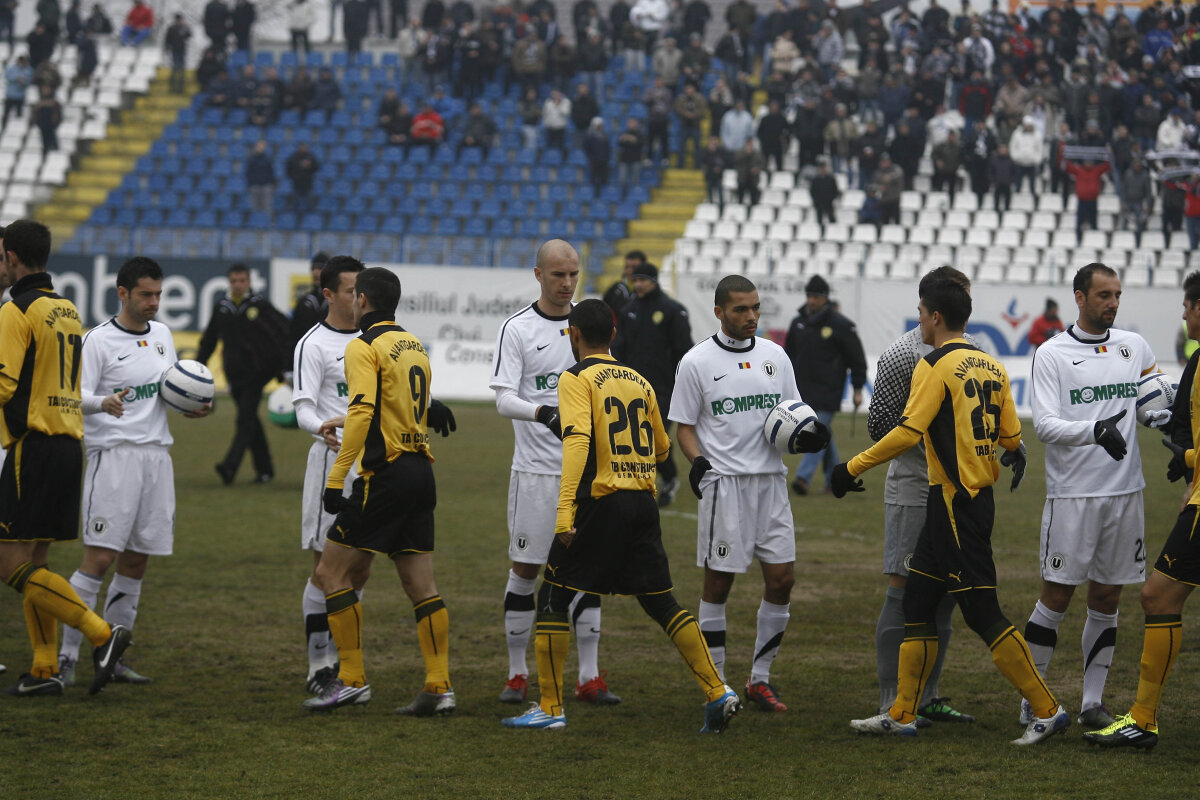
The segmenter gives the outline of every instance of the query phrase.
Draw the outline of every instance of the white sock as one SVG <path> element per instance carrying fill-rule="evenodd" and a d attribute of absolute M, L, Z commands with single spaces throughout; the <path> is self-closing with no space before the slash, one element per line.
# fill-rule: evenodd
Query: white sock
<path fill-rule="evenodd" d="M 714 664 L 721 679 L 725 681 L 724 668 L 725 664 L 726 648 L 725 640 L 726 636 L 725 604 L 710 603 L 700 600 L 698 614 L 698 620 L 701 632 L 709 649 Z"/>
<path fill-rule="evenodd" d="M 598 648 L 601 626 L 601 609 L 599 596 L 579 592 L 570 605 L 570 612 L 576 639 L 579 665 L 578 674 L 579 685 L 584 685 L 599 675 L 598 660 Z"/>
<path fill-rule="evenodd" d="M 1113 655 L 1116 638 L 1118 613 L 1107 614 L 1088 608 L 1082 635 L 1082 645 L 1084 660 L 1084 678 L 1081 711 L 1102 704 L 1102 697 Z"/>
<path fill-rule="evenodd" d="M 337 649 L 331 646 L 332 642 L 326 614 L 326 605 L 324 593 L 313 584 L 310 578 L 306 583 L 302 598 L 302 609 L 305 626 L 308 660 L 308 679 L 313 678 L 318 670 L 331 666 L 337 661 Z"/>
<path fill-rule="evenodd" d="M 142 580 L 115 574 L 112 579 L 107 590 L 104 617 L 111 625 L 122 625 L 132 631 L 135 624 L 142 585 Z"/>
<path fill-rule="evenodd" d="M 102 583 L 102 577 L 97 577 L 83 573 L 77 570 L 72 575 L 69 582 L 84 603 L 90 608 L 95 607 L 98 596 Z M 78 659 L 79 649 L 84 635 L 78 629 L 67 625 L 62 625 L 62 639 L 59 654 L 74 659 Z"/>
<path fill-rule="evenodd" d="M 1049 609 L 1039 600 L 1036 604 L 1027 624 L 1025 632 L 1025 637 L 1036 667 L 1041 675 L 1045 677 L 1057 640 L 1057 632 L 1065 612 L 1056 612 Z"/>
<path fill-rule="evenodd" d="M 777 605 L 763 599 L 758 610 L 755 647 L 750 679 L 751 683 L 769 682 L 771 665 L 777 654 L 790 617 L 790 604 Z"/>
<path fill-rule="evenodd" d="M 534 594 L 536 578 L 522 578 L 510 569 L 505 591 L 504 606 L 504 622 L 509 658 L 509 678 L 519 674 L 528 675 L 529 671 L 526 662 L 526 655 L 535 619 L 535 601 Z"/>

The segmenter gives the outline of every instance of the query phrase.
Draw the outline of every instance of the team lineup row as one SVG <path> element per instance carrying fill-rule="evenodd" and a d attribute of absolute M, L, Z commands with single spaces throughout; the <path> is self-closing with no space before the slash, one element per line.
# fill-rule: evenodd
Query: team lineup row
<path fill-rule="evenodd" d="M 520 703 L 526 698 L 528 639 L 534 630 L 540 700 L 506 727 L 562 728 L 562 666 L 573 627 L 581 654 L 576 696 L 602 705 L 621 702 L 605 685 L 596 657 L 602 593 L 633 594 L 675 643 L 706 695 L 704 730 L 722 731 L 743 702 L 724 679 L 725 601 L 736 575 L 758 558 L 765 580 L 747 700 L 769 711 L 786 711 L 769 676 L 787 625 L 796 548 L 783 459 L 762 434 L 767 407 L 726 408 L 723 399 L 753 395 L 800 401 L 790 361 L 778 345 L 757 336 L 759 294 L 751 282 L 735 275 L 720 281 L 714 303 L 720 330 L 683 356 L 670 397 L 657 397 L 644 378 L 611 358 L 614 316 L 599 300 L 574 304 L 579 258 L 569 244 L 555 239 L 541 247 L 534 270 L 541 296 L 501 328 L 491 380 L 499 413 L 514 420 L 515 447 L 509 493 L 510 569 L 504 604 L 510 666 L 501 700 Z M 1100 743 L 1152 747 L 1157 739 L 1155 710 L 1178 645 L 1182 605 L 1199 573 L 1187 523 L 1196 517 L 1192 498 L 1142 594 L 1148 620 L 1141 686 L 1132 714 L 1113 720 L 1101 703 L 1121 585 L 1143 580 L 1144 562 L 1127 543 L 1143 543 L 1140 460 L 1128 392 L 1080 404 L 1078 387 L 1135 383 L 1158 368 L 1144 340 L 1113 327 L 1121 289 L 1115 272 L 1091 264 L 1075 278 L 1079 321 L 1039 350 L 1034 363 L 1034 427 L 1047 449 L 1048 498 L 1043 521 L 1043 592 L 1023 635 L 999 612 L 991 554 L 992 487 L 1003 464 L 1014 467 L 1014 490 L 1026 463 L 1004 368 L 961 336 L 970 313 L 969 284 L 959 272 L 941 267 L 921 281 L 918 328 L 901 337 L 881 360 L 872 418 L 892 420 L 873 447 L 834 469 L 833 493 L 862 490 L 857 474 L 893 458 L 885 494 L 887 598 L 877 637 L 879 657 L 895 664 L 896 683 L 881 682 L 880 715 L 851 723 L 859 731 L 912 735 L 924 721 L 968 721 L 935 694 L 954 601 L 1026 701 L 1020 745 L 1042 741 L 1071 723 L 1042 679 L 1073 587 L 1089 581 L 1087 638 L 1092 635 L 1080 720 Z M 0 369 L 7 462 L 0 481 L 2 511 L 11 539 L 0 540 L 3 574 L 24 597 L 35 648 L 33 667 L 12 693 L 57 695 L 72 677 L 82 634 L 97 644 L 97 690 L 112 676 L 145 681 L 120 659 L 133 619 L 119 598 L 138 591 L 148 555 L 169 554 L 174 500 L 164 406 L 128 389 L 156 379 L 175 358 L 168 330 L 154 320 L 163 274 L 150 259 L 133 259 L 117 276 L 121 313 L 82 337 L 77 317 L 49 285 L 36 222 L 20 221 L 6 231 L 4 271 L 15 287 L 0 319 L 0 363 L 20 365 L 33 350 L 33 370 Z M 450 435 L 454 414 L 432 397 L 428 359 L 419 341 L 395 323 L 400 284 L 394 274 L 339 255 L 324 265 L 320 280 L 328 310 L 295 349 L 294 396 L 298 425 L 314 435 L 305 478 L 302 525 L 315 562 L 303 599 L 309 648 L 308 708 L 320 710 L 370 701 L 361 650 L 360 595 L 374 552 L 393 559 L 414 609 L 427 678 L 413 702 L 398 711 L 419 716 L 450 713 L 456 705 L 448 664 L 449 618 L 432 570 L 434 487 L 428 430 Z M 681 608 L 672 595 L 655 500 L 655 467 L 668 456 L 667 422 L 678 424 L 677 445 L 692 465 L 689 480 L 699 502 L 697 564 L 705 570 L 698 618 Z M 50 541 L 76 538 L 80 501 L 37 503 L 15 490 L 67 441 L 83 438 L 89 457 L 83 488 L 85 561 L 68 582 L 41 567 Z M 1194 357 L 1181 379 L 1176 407 L 1151 419 L 1172 436 L 1172 476 L 1181 478 L 1193 463 L 1190 399 Z M 1199 274 L 1184 284 L 1189 335 L 1200 333 Z M 797 437 L 796 451 L 823 450 L 830 433 L 820 422 Z M 104 573 L 115 559 L 118 569 L 102 619 L 92 611 Z M 131 489 L 110 489 L 111 474 L 146 476 Z M 52 380 L 56 396 L 78 395 L 77 403 L 39 404 Z M 55 621 L 68 625 L 58 653 Z M 249 299 L 231 292 L 234 312 Z M 12 397 L 33 399 L 15 410 Z"/>

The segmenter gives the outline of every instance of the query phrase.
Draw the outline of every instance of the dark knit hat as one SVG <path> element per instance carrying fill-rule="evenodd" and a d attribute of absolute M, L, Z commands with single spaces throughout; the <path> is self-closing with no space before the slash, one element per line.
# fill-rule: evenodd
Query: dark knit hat
<path fill-rule="evenodd" d="M 653 264 L 645 262 L 634 268 L 632 276 L 634 278 L 641 277 L 649 279 L 656 282 L 658 281 L 658 270 Z"/>
<path fill-rule="evenodd" d="M 805 291 L 806 295 L 813 295 L 828 296 L 830 289 L 829 285 L 825 279 L 818 275 L 814 275 L 808 282 L 805 287 Z"/>

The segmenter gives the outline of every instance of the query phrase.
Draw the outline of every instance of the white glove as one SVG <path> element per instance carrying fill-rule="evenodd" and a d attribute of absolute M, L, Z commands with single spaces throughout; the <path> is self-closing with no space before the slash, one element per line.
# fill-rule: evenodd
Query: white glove
<path fill-rule="evenodd" d="M 1168 409 L 1153 410 L 1146 413 L 1145 426 L 1154 429 L 1161 429 L 1170 423 L 1172 416 L 1172 411 Z"/>

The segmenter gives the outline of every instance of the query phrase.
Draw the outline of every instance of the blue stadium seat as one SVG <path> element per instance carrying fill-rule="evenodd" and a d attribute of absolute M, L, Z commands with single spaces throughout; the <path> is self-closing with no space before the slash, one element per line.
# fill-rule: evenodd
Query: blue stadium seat
<path fill-rule="evenodd" d="M 129 208 L 121 208 L 115 215 L 113 219 L 113 224 L 123 226 L 133 226 L 137 224 L 138 218 L 138 213 L 135 209 Z"/>
<path fill-rule="evenodd" d="M 328 229 L 336 231 L 345 231 L 351 229 L 351 219 L 350 215 L 343 213 L 332 215 L 327 225 Z"/>
<path fill-rule="evenodd" d="M 188 227 L 191 223 L 191 212 L 182 208 L 173 208 L 168 215 L 167 224 L 173 227 Z"/>
<path fill-rule="evenodd" d="M 509 237 L 515 235 L 515 227 L 513 219 L 503 217 L 494 221 L 491 226 L 491 235 L 496 238 Z"/>
<path fill-rule="evenodd" d="M 459 198 L 462 194 L 460 184 L 449 182 L 438 183 L 438 198 L 448 201 L 453 201 Z"/>
<path fill-rule="evenodd" d="M 409 220 L 408 232 L 413 235 L 433 235 L 433 227 L 429 217 L 421 216 Z"/>
<path fill-rule="evenodd" d="M 298 57 L 296 52 L 292 51 L 285 51 L 280 54 L 279 64 L 280 70 L 290 70 L 295 69 L 298 65 Z"/>
<path fill-rule="evenodd" d="M 603 237 L 614 240 L 625 238 L 627 228 L 624 222 L 611 221 L 605 223 L 603 227 Z"/>
<path fill-rule="evenodd" d="M 228 229 L 238 229 L 243 227 L 245 223 L 245 215 L 243 211 L 239 210 L 226 210 L 220 212 L 218 220 L 218 227 Z"/>
<path fill-rule="evenodd" d="M 537 201 L 541 199 L 541 187 L 533 183 L 525 183 L 520 185 L 519 194 L 520 199 L 528 201 Z"/>
<path fill-rule="evenodd" d="M 441 236 L 456 236 L 461 235 L 461 225 L 458 219 L 450 217 L 438 218 L 438 234 Z"/>
<path fill-rule="evenodd" d="M 474 217 L 476 212 L 474 201 L 468 198 L 462 198 L 454 201 L 449 211 L 450 215 L 459 218 L 468 219 Z"/>
<path fill-rule="evenodd" d="M 310 51 L 306 54 L 305 61 L 305 65 L 310 68 L 319 68 L 325 65 L 324 53 Z"/>
<path fill-rule="evenodd" d="M 89 223 L 96 226 L 105 226 L 112 223 L 113 215 L 113 210 L 104 204 L 93 209 L 88 219 Z"/>
<path fill-rule="evenodd" d="M 166 217 L 166 213 L 164 209 L 156 208 L 151 208 L 141 211 L 138 224 L 142 226 L 160 226 L 165 224 Z"/>
<path fill-rule="evenodd" d="M 193 218 L 192 224 L 198 227 L 216 227 L 216 212 L 210 208 L 197 212 Z"/>
<path fill-rule="evenodd" d="M 479 218 L 474 218 L 468 220 L 463 229 L 463 234 L 467 236 L 486 236 L 488 232 L 488 224 L 486 220 Z"/>
<path fill-rule="evenodd" d="M 300 219 L 297 227 L 309 231 L 318 231 L 325 227 L 325 219 L 323 214 L 316 212 L 308 212 Z"/>
<path fill-rule="evenodd" d="M 363 233 L 373 233 L 379 230 L 379 218 L 373 214 L 360 214 L 352 218 L 351 229 L 356 232 Z"/>
<path fill-rule="evenodd" d="M 400 215 L 392 215 L 381 220 L 380 231 L 383 233 L 391 234 L 400 236 L 404 235 L 408 232 L 405 217 Z"/>
<path fill-rule="evenodd" d="M 284 212 L 277 215 L 274 220 L 274 226 L 267 226 L 285 230 L 296 228 L 298 223 L 296 214 L 292 212 Z"/>

